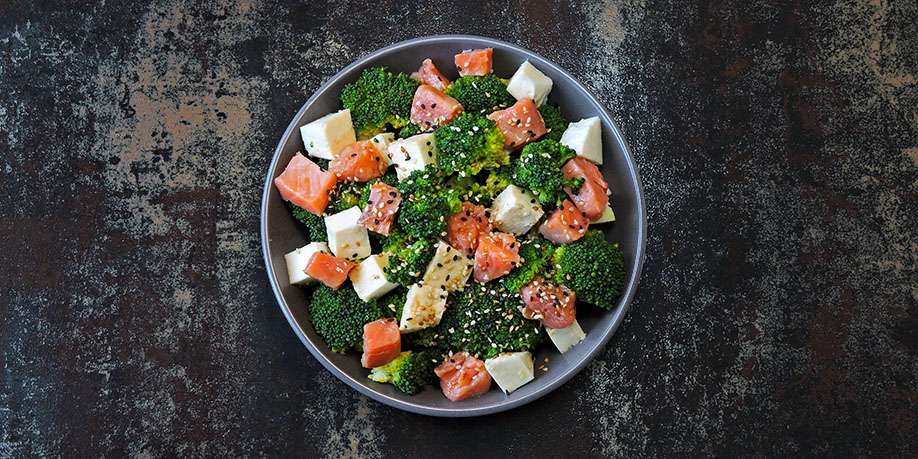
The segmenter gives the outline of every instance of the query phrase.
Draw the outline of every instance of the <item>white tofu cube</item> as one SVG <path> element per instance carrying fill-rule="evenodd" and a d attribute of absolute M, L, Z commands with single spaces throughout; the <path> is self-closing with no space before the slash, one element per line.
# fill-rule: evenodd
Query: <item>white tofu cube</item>
<path fill-rule="evenodd" d="M 353 268 L 349 274 L 349 278 L 358 297 L 367 302 L 382 296 L 394 289 L 398 285 L 388 281 L 383 270 L 388 266 L 388 261 L 385 255 L 376 254 L 370 256 Z"/>
<path fill-rule="evenodd" d="M 491 209 L 491 217 L 495 227 L 502 231 L 518 235 L 524 234 L 542 218 L 544 212 L 534 195 L 522 188 L 510 185 L 495 197 Z"/>
<path fill-rule="evenodd" d="M 398 180 L 404 180 L 412 171 L 424 169 L 427 165 L 436 164 L 437 162 L 438 151 L 433 133 L 420 134 L 404 139 L 397 140 L 389 144 L 388 148 L 388 152 L 391 163 L 395 165 Z"/>
<path fill-rule="evenodd" d="M 551 79 L 535 67 L 527 60 L 520 66 L 508 82 L 507 91 L 518 100 L 527 99 L 532 99 L 537 106 L 541 106 L 546 100 L 552 88 L 553 83 Z"/>
<path fill-rule="evenodd" d="M 594 224 L 605 223 L 615 221 L 616 218 L 611 206 L 607 205 L 601 216 L 600 216 L 595 220 L 590 223 Z"/>
<path fill-rule="evenodd" d="M 371 252 L 371 248 L 367 228 L 357 222 L 362 213 L 359 207 L 355 206 L 333 215 L 324 217 L 326 228 L 329 248 L 335 256 L 352 260 L 361 260 L 369 256 Z"/>
<path fill-rule="evenodd" d="M 315 280 L 306 274 L 305 270 L 312 255 L 317 252 L 328 252 L 328 247 L 326 243 L 322 242 L 313 242 L 305 246 L 297 249 L 289 253 L 285 254 L 285 258 L 290 285 L 304 285 L 312 282 Z"/>
<path fill-rule="evenodd" d="M 603 164 L 603 154 L 601 138 L 601 133 L 602 129 L 599 117 L 592 117 L 571 123 L 562 135 L 560 142 L 561 143 L 576 151 L 577 155 L 585 158 L 597 164 Z"/>
<path fill-rule="evenodd" d="M 508 394 L 534 379 L 533 362 L 533 358 L 531 352 L 512 352 L 500 354 L 484 361 L 486 369 L 492 378 L 500 387 L 504 392 Z"/>
<path fill-rule="evenodd" d="M 382 133 L 374 136 L 370 139 L 377 148 L 382 152 L 383 152 L 386 158 L 391 165 L 391 160 L 389 157 L 388 148 L 391 143 L 395 141 L 395 133 Z"/>
<path fill-rule="evenodd" d="M 406 302 L 400 320 L 399 329 L 401 333 L 409 333 L 438 325 L 446 308 L 447 291 L 437 286 L 423 283 L 419 283 L 411 286 L 408 291 Z"/>
<path fill-rule="evenodd" d="M 473 264 L 473 260 L 443 241 L 439 241 L 435 254 L 429 263 L 422 279 L 423 283 L 438 287 L 443 287 L 449 292 L 462 290 L 466 284 L 472 271 Z"/>
<path fill-rule="evenodd" d="M 561 353 L 564 353 L 572 347 L 582 341 L 586 336 L 576 319 L 570 326 L 562 329 L 557 329 L 545 328 L 549 337 Z"/>
<path fill-rule="evenodd" d="M 351 115 L 348 108 L 325 116 L 300 127 L 300 131 L 304 146 L 310 156 L 331 160 L 345 147 L 356 142 L 356 137 L 352 122 Z"/>

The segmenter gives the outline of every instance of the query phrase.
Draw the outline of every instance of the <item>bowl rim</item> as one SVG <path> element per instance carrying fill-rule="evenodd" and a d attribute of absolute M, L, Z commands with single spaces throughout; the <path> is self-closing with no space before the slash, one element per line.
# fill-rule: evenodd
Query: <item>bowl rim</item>
<path fill-rule="evenodd" d="M 603 349 L 622 323 L 637 289 L 646 255 L 647 227 L 647 216 L 643 188 L 638 169 L 630 148 L 620 130 L 607 111 L 591 91 L 559 65 L 539 54 L 511 43 L 487 37 L 463 34 L 442 34 L 414 38 L 398 42 L 375 50 L 365 54 L 340 70 L 321 84 L 295 114 L 279 141 L 267 170 L 260 208 L 260 223 L 261 246 L 267 276 L 276 300 L 289 325 L 300 340 L 322 366 L 348 385 L 362 394 L 386 405 L 414 413 L 442 417 L 471 417 L 502 412 L 524 405 L 538 399 L 555 390 L 581 371 Z M 613 314 L 613 321 L 605 329 L 599 342 L 577 362 L 538 390 L 516 399 L 508 399 L 484 406 L 466 407 L 458 403 L 455 408 L 440 408 L 396 399 L 365 386 L 340 369 L 318 350 L 295 321 L 290 307 L 283 296 L 271 261 L 268 235 L 267 212 L 273 178 L 284 147 L 292 133 L 298 128 L 297 122 L 303 114 L 331 85 L 356 68 L 363 66 L 375 57 L 422 44 L 457 41 L 457 40 L 474 41 L 486 46 L 510 49 L 555 70 L 586 94 L 592 103 L 600 109 L 597 114 L 611 129 L 614 139 L 624 154 L 630 178 L 637 186 L 638 205 L 636 210 L 639 216 L 638 241 L 634 266 L 629 274 L 629 280 L 616 308 L 609 312 Z"/>

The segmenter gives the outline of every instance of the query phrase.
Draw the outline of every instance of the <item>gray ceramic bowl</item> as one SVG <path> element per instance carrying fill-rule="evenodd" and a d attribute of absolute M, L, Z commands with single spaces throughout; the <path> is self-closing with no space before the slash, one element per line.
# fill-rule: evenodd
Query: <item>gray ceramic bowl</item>
<path fill-rule="evenodd" d="M 443 35 L 415 39 L 395 44 L 365 56 L 340 71 L 321 86 L 296 114 L 279 142 L 268 170 L 261 205 L 261 226 L 262 246 L 268 277 L 281 309 L 296 334 L 316 359 L 341 380 L 365 395 L 396 408 L 422 414 L 453 417 L 482 415 L 507 410 L 535 400 L 560 386 L 581 370 L 609 339 L 622 321 L 637 287 L 643 261 L 646 238 L 646 215 L 637 167 L 621 133 L 604 109 L 584 87 L 557 65 L 534 53 L 501 41 L 473 36 Z M 550 358 L 547 372 L 536 370 L 536 379 L 508 396 L 496 388 L 481 397 L 459 402 L 449 402 L 434 385 L 416 396 L 403 395 L 390 385 L 375 383 L 366 378 L 368 371 L 360 367 L 359 356 L 332 353 L 309 323 L 304 290 L 288 284 L 284 254 L 305 244 L 305 239 L 272 183 L 295 153 L 304 149 L 298 126 L 340 108 L 337 96 L 344 85 L 355 80 L 363 68 L 383 65 L 395 70 L 410 72 L 415 70 L 424 58 L 431 58 L 450 80 L 457 77 L 452 56 L 461 49 L 494 47 L 494 72 L 508 79 L 520 64 L 527 59 L 554 81 L 549 101 L 559 105 L 567 118 L 573 120 L 599 115 L 603 123 L 604 162 L 602 171 L 612 190 L 612 204 L 618 221 L 602 226 L 608 239 L 620 243 L 625 255 L 628 277 L 626 288 L 616 309 L 609 312 L 586 306 L 578 307 L 578 320 L 587 334 L 586 340 L 562 355 L 548 344 L 534 354 L 538 366 L 546 356 Z"/>

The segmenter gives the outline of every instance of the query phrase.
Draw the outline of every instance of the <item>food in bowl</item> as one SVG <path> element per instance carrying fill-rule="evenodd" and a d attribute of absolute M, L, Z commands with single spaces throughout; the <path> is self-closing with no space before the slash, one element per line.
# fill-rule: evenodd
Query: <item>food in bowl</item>
<path fill-rule="evenodd" d="M 488 392 L 495 385 L 508 394 L 536 378 L 532 351 L 545 344 L 565 353 L 586 337 L 577 320 L 577 307 L 615 309 L 626 279 L 622 252 L 593 226 L 614 223 L 609 187 L 596 164 L 602 164 L 601 120 L 596 116 L 569 123 L 560 107 L 546 103 L 553 81 L 527 61 L 508 80 L 493 74 L 493 52 L 489 48 L 463 51 L 454 56 L 459 78 L 450 82 L 431 59 L 424 59 L 412 75 L 381 67 L 367 68 L 340 92 L 341 109 L 300 126 L 306 154 L 296 153 L 274 183 L 310 243 L 285 255 L 289 282 L 311 290 L 308 311 L 313 328 L 333 352 L 358 353 L 370 379 L 412 395 L 437 381 L 448 400 L 459 401 Z"/>

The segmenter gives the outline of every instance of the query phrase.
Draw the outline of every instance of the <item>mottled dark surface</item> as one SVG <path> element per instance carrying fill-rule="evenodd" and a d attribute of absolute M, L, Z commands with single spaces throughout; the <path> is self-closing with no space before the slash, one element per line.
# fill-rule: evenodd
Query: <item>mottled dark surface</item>
<path fill-rule="evenodd" d="M 572 456 L 759 455 L 918 455 L 918 29 L 918 3 L 906 1 L 776 2 L 576 2 L 569 6 L 506 1 L 483 7 L 435 2 L 343 2 L 311 5 L 224 1 L 102 2 L 85 4 L 8 0 L 0 3 L 0 253 L 0 457 L 39 455 L 111 456 L 272 455 L 382 457 L 405 453 Z M 649 212 L 648 253 L 642 283 L 627 320 L 598 359 L 560 390 L 524 408 L 482 419 L 433 419 L 400 412 L 359 396 L 324 370 L 295 338 L 273 300 L 262 265 L 257 228 L 262 175 L 286 123 L 320 82 L 360 55 L 389 43 L 431 32 L 474 33 L 515 42 L 558 62 L 595 91 L 621 125 L 641 167 Z"/>

